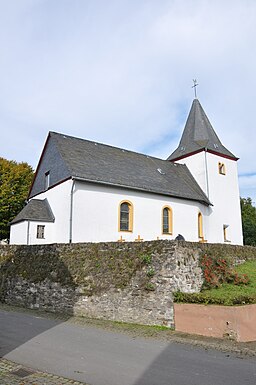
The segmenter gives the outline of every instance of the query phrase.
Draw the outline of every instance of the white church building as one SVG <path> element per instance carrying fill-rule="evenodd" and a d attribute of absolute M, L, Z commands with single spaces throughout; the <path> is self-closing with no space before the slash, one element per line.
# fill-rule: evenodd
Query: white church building
<path fill-rule="evenodd" d="M 237 157 L 224 147 L 210 123 L 198 99 L 194 99 L 178 148 L 166 160 L 54 132 L 49 132 L 35 175 L 30 191 L 27 204 L 11 223 L 10 244 L 34 244 L 111 241 L 141 241 L 163 239 L 175 239 L 180 234 L 187 241 L 217 243 L 243 244 L 237 166 Z"/>

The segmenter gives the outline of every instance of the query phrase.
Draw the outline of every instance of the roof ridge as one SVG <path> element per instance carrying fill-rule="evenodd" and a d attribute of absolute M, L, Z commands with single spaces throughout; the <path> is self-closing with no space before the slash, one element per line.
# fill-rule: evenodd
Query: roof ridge
<path fill-rule="evenodd" d="M 131 150 L 120 147 L 115 146 L 99 142 L 92 140 L 84 139 L 82 138 L 69 135 L 60 133 L 59 132 L 49 131 L 49 134 L 52 134 L 57 135 L 63 137 L 67 137 L 71 139 L 78 140 L 84 142 L 88 142 L 94 144 L 103 146 L 111 148 L 125 152 L 136 154 L 141 156 L 160 161 L 166 162 L 168 160 L 160 158 L 151 155 L 145 154 L 141 152 Z"/>
<path fill-rule="evenodd" d="M 51 131 L 48 136 L 49 139 L 46 144 L 44 150 L 44 161 L 41 160 L 40 171 L 37 175 L 34 182 L 34 196 L 45 190 L 42 183 L 45 172 L 51 169 L 51 187 L 70 178 L 80 178 L 89 182 L 105 184 L 161 194 L 200 201 L 208 205 L 209 201 L 202 194 L 200 187 L 193 189 L 181 181 L 188 170 L 186 166 L 148 155 L 104 144 Z M 191 184 L 197 182 L 191 180 Z M 53 142 L 53 146 L 50 145 L 51 141 Z"/>

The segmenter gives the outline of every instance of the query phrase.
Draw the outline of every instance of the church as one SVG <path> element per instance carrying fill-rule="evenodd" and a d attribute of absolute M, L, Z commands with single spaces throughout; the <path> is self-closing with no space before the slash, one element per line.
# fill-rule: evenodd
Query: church
<path fill-rule="evenodd" d="M 237 165 L 238 158 L 222 144 L 197 98 L 194 98 L 178 148 L 165 160 L 107 145 L 54 132 L 49 132 L 30 190 L 27 204 L 11 223 L 10 244 L 44 244 L 55 243 L 144 241 L 166 239 L 172 240 L 176 238 L 196 242 L 243 244 Z"/>

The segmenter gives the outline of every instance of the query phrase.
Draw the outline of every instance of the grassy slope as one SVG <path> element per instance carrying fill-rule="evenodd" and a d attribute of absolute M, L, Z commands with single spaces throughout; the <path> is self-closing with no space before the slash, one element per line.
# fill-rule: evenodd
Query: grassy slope
<path fill-rule="evenodd" d="M 246 285 L 223 284 L 221 287 L 213 289 L 204 290 L 199 293 L 175 293 L 175 301 L 180 302 L 212 304 L 234 305 L 241 304 L 256 303 L 256 260 L 252 261 L 248 261 L 243 264 L 236 267 L 235 270 L 242 274 L 247 274 L 250 280 L 248 284 Z"/>

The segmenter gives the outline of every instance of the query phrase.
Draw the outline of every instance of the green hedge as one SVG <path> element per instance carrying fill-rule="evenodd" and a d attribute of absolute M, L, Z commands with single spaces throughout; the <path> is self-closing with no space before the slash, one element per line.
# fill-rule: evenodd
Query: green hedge
<path fill-rule="evenodd" d="M 236 267 L 235 270 L 239 274 L 246 274 L 250 281 L 246 284 L 223 283 L 219 287 L 215 288 L 202 290 L 200 293 L 185 293 L 179 292 L 173 293 L 174 301 L 180 303 L 187 303 L 210 304 L 225 305 L 230 306 L 234 305 L 255 304 L 256 302 L 256 260 L 249 260 L 244 263 Z"/>
<path fill-rule="evenodd" d="M 210 304 L 230 306 L 239 305 L 251 304 L 255 304 L 256 302 L 256 294 L 254 295 L 240 295 L 223 298 L 224 297 L 212 297 L 209 293 L 205 292 L 195 293 L 189 293 L 175 292 L 174 295 L 174 302 L 179 303 L 186 303 L 203 304 L 207 305 Z"/>

